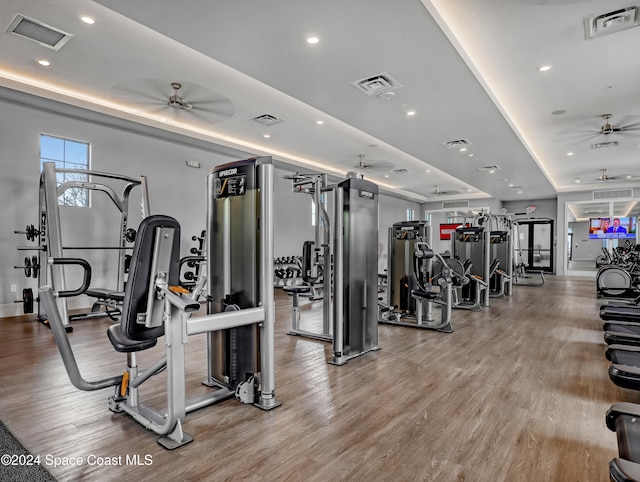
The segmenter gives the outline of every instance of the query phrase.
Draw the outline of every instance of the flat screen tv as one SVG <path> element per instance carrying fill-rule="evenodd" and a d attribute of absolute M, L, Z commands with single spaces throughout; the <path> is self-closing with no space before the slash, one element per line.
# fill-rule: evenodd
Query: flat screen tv
<path fill-rule="evenodd" d="M 601 218 L 590 218 L 589 239 L 636 239 L 636 217 L 603 217 Z"/>

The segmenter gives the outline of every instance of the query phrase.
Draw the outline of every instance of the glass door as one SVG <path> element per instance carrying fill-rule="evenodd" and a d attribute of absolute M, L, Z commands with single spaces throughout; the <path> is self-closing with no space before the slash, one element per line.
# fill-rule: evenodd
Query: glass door
<path fill-rule="evenodd" d="M 550 219 L 533 219 L 531 220 L 518 220 L 518 239 L 515 245 L 515 255 L 516 263 L 520 265 L 524 265 L 525 270 L 541 270 L 547 272 L 553 272 L 554 252 L 553 248 L 554 226 L 554 221 Z"/>

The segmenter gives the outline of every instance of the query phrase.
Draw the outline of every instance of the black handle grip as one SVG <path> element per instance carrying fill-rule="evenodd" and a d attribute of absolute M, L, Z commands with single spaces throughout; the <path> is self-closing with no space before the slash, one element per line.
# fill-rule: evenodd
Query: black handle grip
<path fill-rule="evenodd" d="M 58 265 L 76 265 L 82 267 L 84 272 L 82 285 L 77 290 L 69 290 L 57 292 L 57 297 L 71 297 L 83 294 L 89 287 L 91 280 L 91 266 L 86 260 L 79 258 L 50 258 L 50 263 Z"/>

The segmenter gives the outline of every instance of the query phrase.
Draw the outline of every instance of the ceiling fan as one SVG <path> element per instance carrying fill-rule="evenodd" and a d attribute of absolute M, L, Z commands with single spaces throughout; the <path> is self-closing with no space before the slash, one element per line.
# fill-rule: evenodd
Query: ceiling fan
<path fill-rule="evenodd" d="M 166 119 L 198 121 L 208 124 L 218 123 L 231 117 L 235 114 L 235 109 L 231 101 L 223 95 L 205 87 L 186 82 L 168 81 L 164 79 L 133 79 L 116 84 L 112 89 L 112 94 L 119 100 L 124 101 L 147 114 L 154 114 Z"/>
<path fill-rule="evenodd" d="M 179 89 L 181 89 L 182 85 L 176 82 L 171 82 L 171 88 L 174 89 L 174 95 L 169 97 L 168 105 L 174 108 L 181 109 L 190 110 L 194 107 L 191 103 L 183 101 L 182 97 L 178 93 Z"/>
<path fill-rule="evenodd" d="M 627 136 L 640 136 L 640 115 L 628 115 L 623 117 L 615 124 L 611 122 L 612 114 L 605 114 L 600 116 L 604 123 L 598 127 L 594 122 L 590 121 L 579 128 L 573 128 L 562 131 L 553 138 L 555 142 L 566 144 L 576 145 L 582 142 L 600 140 L 605 141 L 606 137 L 612 134 Z"/>
<path fill-rule="evenodd" d="M 363 153 L 357 156 L 359 160 L 356 164 L 352 166 L 355 170 L 360 172 L 367 171 L 374 171 L 378 172 L 383 171 L 389 171 L 394 168 L 394 164 L 388 161 L 374 160 L 369 161 L 365 161 Z"/>
<path fill-rule="evenodd" d="M 437 196 L 456 195 L 461 194 L 460 191 L 452 190 L 441 190 L 438 185 L 435 185 L 435 190 L 430 194 L 433 195 Z"/>
<path fill-rule="evenodd" d="M 639 177 L 637 176 L 627 174 L 623 175 L 607 175 L 607 169 L 600 169 L 600 175 L 594 180 L 602 182 L 613 181 L 629 180 Z"/>

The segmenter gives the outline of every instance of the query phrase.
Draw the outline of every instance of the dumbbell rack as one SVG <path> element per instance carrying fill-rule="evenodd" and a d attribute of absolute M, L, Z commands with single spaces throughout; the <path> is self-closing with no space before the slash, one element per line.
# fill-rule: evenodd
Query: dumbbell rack
<path fill-rule="evenodd" d="M 285 257 L 274 258 L 274 286 L 279 287 L 297 285 L 302 284 L 301 258 L 298 256 L 285 256 Z"/>

